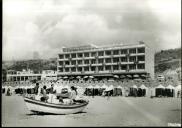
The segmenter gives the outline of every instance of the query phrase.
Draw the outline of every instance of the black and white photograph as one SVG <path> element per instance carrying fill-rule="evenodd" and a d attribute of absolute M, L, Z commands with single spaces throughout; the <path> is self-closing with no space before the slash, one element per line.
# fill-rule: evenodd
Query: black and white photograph
<path fill-rule="evenodd" d="M 181 53 L 181 0 L 2 0 L 2 49 L 1 106 L 1 126 L 4 127 L 181 127 Z"/>

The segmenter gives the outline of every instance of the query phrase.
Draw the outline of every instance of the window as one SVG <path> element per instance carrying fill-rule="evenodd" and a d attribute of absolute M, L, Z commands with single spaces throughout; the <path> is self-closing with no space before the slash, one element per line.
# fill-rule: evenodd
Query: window
<path fill-rule="evenodd" d="M 103 71 L 103 66 L 99 66 L 98 69 L 99 71 Z"/>
<path fill-rule="evenodd" d="M 25 80 L 28 80 L 28 76 L 25 76 Z"/>
<path fill-rule="evenodd" d="M 76 68 L 74 67 L 72 67 L 71 70 L 72 72 L 76 72 Z"/>
<path fill-rule="evenodd" d="M 95 67 L 91 67 L 91 71 L 95 71 L 96 68 Z"/>
<path fill-rule="evenodd" d="M 104 62 L 104 60 L 102 59 L 98 59 L 98 62 L 99 64 Z"/>
<path fill-rule="evenodd" d="M 119 66 L 118 65 L 114 65 L 113 68 L 113 70 L 119 70 Z"/>
<path fill-rule="evenodd" d="M 138 53 L 145 53 L 145 48 L 144 47 L 142 48 L 138 48 Z"/>
<path fill-rule="evenodd" d="M 78 57 L 81 58 L 83 57 L 83 54 L 82 53 L 78 53 Z"/>
<path fill-rule="evenodd" d="M 78 67 L 78 72 L 81 72 L 82 71 L 82 67 Z"/>
<path fill-rule="evenodd" d="M 105 51 L 106 55 L 111 55 L 111 51 Z"/>
<path fill-rule="evenodd" d="M 59 61 L 59 65 L 63 65 L 63 61 Z"/>
<path fill-rule="evenodd" d="M 127 70 L 127 65 L 121 65 L 121 70 Z"/>
<path fill-rule="evenodd" d="M 16 77 L 13 77 L 13 81 L 16 81 Z"/>
<path fill-rule="evenodd" d="M 78 63 L 79 65 L 82 64 L 82 60 L 78 60 Z"/>
<path fill-rule="evenodd" d="M 131 70 L 135 70 L 136 68 L 136 64 L 132 64 L 130 65 L 129 66 L 130 71 Z"/>
<path fill-rule="evenodd" d="M 135 62 L 136 61 L 136 57 L 134 56 L 130 57 L 129 58 L 130 63 L 131 62 Z"/>
<path fill-rule="evenodd" d="M 89 57 L 89 53 L 84 53 L 84 57 Z"/>
<path fill-rule="evenodd" d="M 41 80 L 41 76 L 37 76 L 39 77 L 36 79 Z"/>
<path fill-rule="evenodd" d="M 89 64 L 89 60 L 84 60 L 84 64 Z"/>
<path fill-rule="evenodd" d="M 71 63 L 69 61 L 65 61 L 65 65 L 69 65 Z"/>
<path fill-rule="evenodd" d="M 96 52 L 92 52 L 91 55 L 93 57 L 97 56 L 96 55 Z"/>
<path fill-rule="evenodd" d="M 66 53 L 65 58 L 69 58 L 70 56 L 71 55 L 67 54 Z"/>
<path fill-rule="evenodd" d="M 104 56 L 104 52 L 103 51 L 99 51 L 101 52 L 98 52 L 99 57 L 100 56 Z"/>
<path fill-rule="evenodd" d="M 69 72 L 69 68 L 65 68 L 65 72 Z"/>
<path fill-rule="evenodd" d="M 145 69 L 145 65 L 143 64 L 138 64 L 138 69 Z"/>
<path fill-rule="evenodd" d="M 59 71 L 62 72 L 63 72 L 63 68 L 59 68 Z"/>
<path fill-rule="evenodd" d="M 24 77 L 21 77 L 21 81 L 25 80 L 24 79 Z"/>
<path fill-rule="evenodd" d="M 63 59 L 63 55 L 59 55 L 59 59 Z"/>
<path fill-rule="evenodd" d="M 91 64 L 95 64 L 96 62 L 95 58 L 94 60 L 93 58 L 91 61 Z"/>
<path fill-rule="evenodd" d="M 104 68 L 107 70 L 111 70 L 111 66 L 109 65 Z"/>
<path fill-rule="evenodd" d="M 72 61 L 71 60 L 72 65 L 76 65 L 76 60 Z"/>
<path fill-rule="evenodd" d="M 76 54 L 71 54 L 72 59 L 73 58 L 76 58 Z"/>
<path fill-rule="evenodd" d="M 136 53 L 136 48 L 132 48 L 134 49 L 129 49 L 129 53 L 133 54 Z"/>
<path fill-rule="evenodd" d="M 127 58 L 125 57 L 121 57 L 121 62 L 127 62 Z"/>
<path fill-rule="evenodd" d="M 145 56 L 138 56 L 138 61 L 145 61 Z"/>
<path fill-rule="evenodd" d="M 106 63 L 111 63 L 111 58 L 106 58 Z"/>
<path fill-rule="evenodd" d="M 89 67 L 84 67 L 84 71 L 89 71 Z"/>
<path fill-rule="evenodd" d="M 121 49 L 121 54 L 127 54 L 127 49 L 123 49 L 122 51 Z"/>
<path fill-rule="evenodd" d="M 114 50 L 113 53 L 113 55 L 119 55 L 119 50 Z"/>
<path fill-rule="evenodd" d="M 119 58 L 113 58 L 113 63 L 115 63 L 119 62 Z"/>

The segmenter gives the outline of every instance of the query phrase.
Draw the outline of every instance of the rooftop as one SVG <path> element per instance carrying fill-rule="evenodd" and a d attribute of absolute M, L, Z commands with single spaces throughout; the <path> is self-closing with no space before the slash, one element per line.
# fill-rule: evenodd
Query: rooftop
<path fill-rule="evenodd" d="M 146 44 L 145 43 L 141 41 L 137 44 L 128 44 L 126 45 L 125 43 L 125 45 L 121 43 L 119 44 L 114 44 L 106 45 L 98 46 L 93 44 L 85 45 L 78 46 L 74 47 L 63 47 L 63 52 L 67 52 L 82 51 L 90 50 L 99 49 L 104 49 L 113 48 L 117 48 L 125 46 L 141 45 L 142 45 Z"/>

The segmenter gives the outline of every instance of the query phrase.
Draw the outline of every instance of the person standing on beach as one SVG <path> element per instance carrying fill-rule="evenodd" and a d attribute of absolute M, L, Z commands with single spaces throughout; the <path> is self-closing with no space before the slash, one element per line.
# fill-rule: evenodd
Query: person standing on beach
<path fill-rule="evenodd" d="M 37 96 L 39 89 L 39 83 L 36 83 L 36 85 L 34 89 L 34 94 L 36 94 Z"/>
<path fill-rule="evenodd" d="M 43 98 L 42 96 L 41 101 L 42 101 L 49 102 L 47 101 L 49 97 L 47 96 L 46 87 L 47 86 L 44 86 L 42 91 L 43 95 Z"/>

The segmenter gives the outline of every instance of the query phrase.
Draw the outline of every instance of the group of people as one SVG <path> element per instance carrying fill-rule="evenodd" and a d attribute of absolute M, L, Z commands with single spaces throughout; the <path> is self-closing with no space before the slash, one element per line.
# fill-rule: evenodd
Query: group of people
<path fill-rule="evenodd" d="M 78 96 L 77 89 L 76 87 L 72 86 L 70 88 L 70 92 L 67 88 L 63 88 L 61 92 L 57 92 L 54 88 L 54 84 L 52 84 L 50 88 L 48 88 L 44 85 L 42 88 L 39 86 L 39 82 L 38 84 L 37 82 L 34 88 L 35 99 L 37 99 L 41 101 L 46 102 L 50 101 L 50 100 L 48 100 L 53 98 L 51 97 L 54 97 L 57 101 L 58 99 L 59 103 L 64 103 L 66 102 L 67 104 L 80 103 L 84 102 L 86 100 L 82 97 Z M 51 102 L 53 101 L 51 100 L 51 101 Z M 37 97 L 39 98 L 36 98 Z"/>

